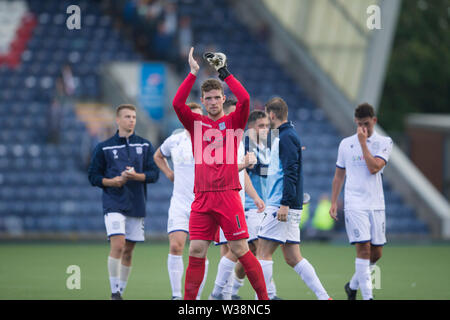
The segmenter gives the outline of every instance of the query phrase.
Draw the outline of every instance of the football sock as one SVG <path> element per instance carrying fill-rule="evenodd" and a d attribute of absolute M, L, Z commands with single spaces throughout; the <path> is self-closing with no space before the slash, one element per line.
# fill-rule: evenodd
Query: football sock
<path fill-rule="evenodd" d="M 260 263 L 263 271 L 265 283 L 267 288 L 268 294 L 269 299 L 272 299 L 274 295 L 274 293 L 273 292 L 269 292 L 270 290 L 272 280 L 273 272 L 273 261 L 271 260 L 259 260 Z"/>
<path fill-rule="evenodd" d="M 355 272 L 353 275 L 351 280 L 350 281 L 350 289 L 355 290 L 357 290 L 359 286 L 358 280 Z M 376 263 L 370 263 L 370 273 L 372 274 L 373 271 L 376 265 Z"/>
<path fill-rule="evenodd" d="M 355 290 L 357 290 L 359 286 L 358 279 L 356 271 L 355 272 L 352 277 L 349 284 L 350 289 Z"/>
<path fill-rule="evenodd" d="M 129 275 L 131 271 L 132 266 L 126 266 L 122 264 L 120 267 L 119 289 L 121 295 L 123 295 L 124 292 L 126 287 Z"/>
<path fill-rule="evenodd" d="M 175 255 L 169 254 L 168 257 L 167 263 L 170 282 L 172 290 L 172 297 L 181 297 L 182 295 L 181 291 L 182 285 L 182 279 L 184 268 L 183 260 L 181 255 Z"/>
<path fill-rule="evenodd" d="M 216 296 L 223 293 L 225 287 L 230 280 L 230 276 L 232 275 L 236 263 L 232 261 L 224 256 L 223 256 L 220 261 L 218 266 L 218 270 L 213 291 L 212 292 L 212 296 Z"/>
<path fill-rule="evenodd" d="M 305 283 L 315 294 L 319 300 L 328 300 L 329 296 L 324 288 L 321 283 L 312 265 L 304 258 L 298 262 L 294 269 L 300 276 Z"/>
<path fill-rule="evenodd" d="M 239 290 L 244 284 L 244 280 L 245 278 L 242 279 L 238 278 L 236 274 L 234 272 L 233 274 L 233 278 L 232 291 L 232 295 L 237 295 Z"/>
<path fill-rule="evenodd" d="M 233 270 L 230 274 L 226 284 L 222 292 L 224 297 L 224 300 L 231 300 L 232 298 L 232 292 L 234 273 L 234 267 Z"/>
<path fill-rule="evenodd" d="M 256 292 L 259 300 L 269 300 L 267 292 L 266 285 L 264 279 L 264 275 L 260 263 L 252 253 L 251 251 L 247 251 L 249 252 L 238 258 L 244 268 L 246 274 L 249 281 Z"/>
<path fill-rule="evenodd" d="M 109 275 L 111 291 L 113 293 L 115 293 L 119 291 L 120 271 L 121 260 L 108 256 L 108 260 L 107 263 Z"/>
<path fill-rule="evenodd" d="M 271 299 L 276 296 L 276 287 L 273 277 L 272 278 L 270 283 L 267 287 L 269 298 L 271 298 Z"/>
<path fill-rule="evenodd" d="M 205 264 L 205 270 L 203 280 L 201 284 L 198 292 L 197 297 L 196 299 L 199 300 L 201 299 L 201 295 L 205 285 L 207 277 L 208 269 L 209 265 L 209 261 L 210 260 L 206 259 Z"/>
<path fill-rule="evenodd" d="M 186 268 L 185 287 L 184 300 L 195 300 L 197 296 L 199 289 L 204 277 L 205 267 L 205 262 L 206 258 L 200 258 L 189 256 L 189 261 L 187 269 Z"/>
<path fill-rule="evenodd" d="M 372 298 L 373 298 L 372 293 L 372 284 L 370 270 L 370 260 L 368 259 L 364 259 L 356 258 L 355 261 L 355 272 L 357 276 L 358 281 L 362 296 L 364 300 L 368 300 Z"/>

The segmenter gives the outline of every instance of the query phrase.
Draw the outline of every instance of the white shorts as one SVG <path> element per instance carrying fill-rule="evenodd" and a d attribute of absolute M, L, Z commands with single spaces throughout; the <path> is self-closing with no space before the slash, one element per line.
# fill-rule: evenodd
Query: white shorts
<path fill-rule="evenodd" d="M 189 234 L 189 220 L 191 208 L 191 204 L 183 203 L 172 198 L 170 204 L 168 214 L 167 233 L 171 233 L 177 231 L 183 231 Z"/>
<path fill-rule="evenodd" d="M 258 238 L 274 241 L 282 243 L 300 243 L 300 230 L 299 226 L 301 217 L 302 210 L 293 209 L 289 209 L 287 222 L 278 221 L 277 217 L 278 207 L 269 206 L 265 209 L 264 216 L 258 234 Z"/>
<path fill-rule="evenodd" d="M 125 235 L 125 239 L 129 241 L 136 242 L 141 242 L 145 240 L 144 223 L 144 217 L 134 217 L 126 216 L 120 213 L 112 212 L 104 215 L 105 224 L 108 238 L 114 235 Z"/>
<path fill-rule="evenodd" d="M 248 241 L 249 243 L 253 241 L 258 239 L 258 232 L 264 217 L 264 212 L 258 212 L 257 209 L 250 209 L 245 212 L 245 215 L 248 228 L 249 237 Z"/>
<path fill-rule="evenodd" d="M 245 216 L 249 234 L 248 243 L 250 243 L 253 241 L 258 239 L 258 231 L 261 224 L 262 220 L 264 217 L 264 213 L 262 212 L 257 212 L 257 209 L 250 209 L 245 212 Z M 227 241 L 221 228 L 220 227 L 220 231 L 219 242 L 215 242 L 215 245 L 221 245 L 226 243 L 229 241 Z"/>
<path fill-rule="evenodd" d="M 345 225 L 350 244 L 361 243 L 370 241 L 372 245 L 383 245 L 386 243 L 385 228 L 385 210 L 345 210 Z"/>

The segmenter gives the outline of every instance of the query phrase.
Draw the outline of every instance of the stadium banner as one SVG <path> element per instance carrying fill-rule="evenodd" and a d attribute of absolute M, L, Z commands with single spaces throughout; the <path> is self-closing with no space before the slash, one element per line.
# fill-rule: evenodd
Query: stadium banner
<path fill-rule="evenodd" d="M 142 108 L 147 111 L 150 117 L 154 120 L 161 120 L 164 115 L 164 107 L 166 83 L 166 66 L 161 63 L 141 63 L 139 93 L 139 102 Z"/>

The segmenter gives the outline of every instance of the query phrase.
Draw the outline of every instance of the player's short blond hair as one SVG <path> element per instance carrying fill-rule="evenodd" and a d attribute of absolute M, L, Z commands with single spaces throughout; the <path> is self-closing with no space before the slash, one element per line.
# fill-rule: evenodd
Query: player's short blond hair
<path fill-rule="evenodd" d="M 198 109 L 202 110 L 202 108 L 200 104 L 193 102 L 189 102 L 191 103 L 187 103 L 187 106 L 192 110 Z"/>
<path fill-rule="evenodd" d="M 119 105 L 116 109 L 116 117 L 119 117 L 121 110 L 127 109 L 130 110 L 137 112 L 135 111 L 137 110 L 135 106 L 131 104 L 123 104 Z"/>

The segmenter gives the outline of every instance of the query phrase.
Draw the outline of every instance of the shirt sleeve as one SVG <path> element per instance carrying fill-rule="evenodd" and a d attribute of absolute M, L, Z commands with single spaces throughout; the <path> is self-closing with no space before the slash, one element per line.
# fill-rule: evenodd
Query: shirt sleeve
<path fill-rule="evenodd" d="M 145 176 L 145 183 L 153 183 L 157 181 L 159 177 L 159 169 L 153 159 L 154 152 L 155 152 L 154 148 L 150 142 L 148 142 L 149 144 L 149 149 L 146 155 L 146 158 L 144 164 L 144 168 L 143 168 Z"/>
<path fill-rule="evenodd" d="M 343 148 L 343 141 L 341 141 L 341 142 L 338 149 L 338 154 L 337 158 L 336 167 L 340 168 L 341 169 L 345 169 L 345 162 Z"/>
<path fill-rule="evenodd" d="M 287 136 L 279 140 L 279 156 L 283 170 L 283 192 L 281 201 L 281 205 L 289 205 L 295 201 L 298 176 L 298 172 L 300 164 L 301 158 L 301 154 L 299 150 L 300 147 L 297 142 L 291 136 Z"/>
<path fill-rule="evenodd" d="M 383 139 L 383 143 L 380 146 L 379 150 L 374 156 L 382 159 L 387 163 L 389 160 L 390 155 L 392 151 L 393 146 L 393 142 L 391 138 L 385 138 L 387 139 Z"/>
<path fill-rule="evenodd" d="M 104 177 L 104 173 L 106 168 L 106 162 L 103 150 L 102 149 L 102 145 L 98 144 L 94 150 L 88 170 L 88 178 L 92 186 L 96 186 L 102 188 L 104 187 L 102 181 Z"/>
<path fill-rule="evenodd" d="M 164 157 L 168 158 L 171 157 L 171 152 L 173 147 L 175 143 L 174 135 L 172 135 L 166 139 L 160 147 L 160 151 Z"/>
<path fill-rule="evenodd" d="M 201 120 L 201 115 L 192 112 L 186 102 L 189 95 L 196 80 L 196 76 L 190 73 L 185 79 L 178 89 L 173 101 L 173 106 L 176 113 L 180 121 L 187 130 L 192 134 L 194 126 L 194 121 Z"/>
<path fill-rule="evenodd" d="M 230 114 L 234 127 L 237 128 L 245 129 L 248 120 L 250 109 L 250 95 L 240 82 L 232 75 L 229 75 L 225 80 L 232 93 L 236 96 L 237 99 L 236 110 Z"/>

